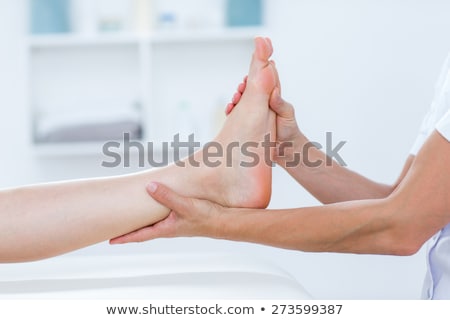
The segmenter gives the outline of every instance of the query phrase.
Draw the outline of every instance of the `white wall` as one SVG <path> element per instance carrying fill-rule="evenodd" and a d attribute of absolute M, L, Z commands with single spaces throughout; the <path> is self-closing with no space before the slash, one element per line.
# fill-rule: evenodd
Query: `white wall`
<path fill-rule="evenodd" d="M 448 16 L 450 5 L 449 1 L 327 0 L 281 0 L 268 2 L 267 17 L 276 50 L 275 58 L 284 84 L 284 96 L 297 107 L 297 116 L 303 130 L 311 139 L 323 141 L 326 131 L 332 131 L 336 140 L 347 140 L 342 154 L 350 168 L 379 181 L 389 183 L 395 180 L 413 142 L 422 118 L 430 105 L 434 83 L 450 47 L 449 37 L 450 23 Z M 289 255 L 297 268 L 307 268 L 306 274 L 302 270 L 298 273 L 306 287 L 318 296 L 335 297 L 364 297 L 415 298 L 420 290 L 425 264 L 424 251 L 413 257 L 403 258 L 344 255 L 313 255 L 303 254 Z M 276 207 L 314 204 L 313 200 L 304 192 L 295 187 L 286 175 L 277 174 L 272 205 Z"/>
<path fill-rule="evenodd" d="M 296 105 L 299 122 L 304 131 L 311 139 L 322 141 L 327 130 L 333 132 L 335 139 L 349 141 L 341 153 L 351 168 L 379 181 L 392 182 L 396 177 L 412 143 L 421 119 L 430 103 L 434 82 L 450 45 L 448 39 L 450 3 L 444 0 L 396 0 L 266 0 L 268 33 L 273 37 L 277 61 L 284 87 L 284 96 Z M 326 254 L 308 254 L 245 244 L 199 239 L 184 240 L 159 240 L 151 243 L 114 248 L 102 244 L 73 254 L 100 254 L 144 252 L 215 251 L 237 251 L 270 257 L 294 275 L 316 298 L 418 298 L 425 266 L 423 253 L 407 258 Z M 2 148 L 0 163 L 0 187 L 4 187 L 45 181 L 121 173 L 119 169 L 113 172 L 100 169 L 98 157 L 47 158 L 37 157 L 29 146 L 29 124 L 25 93 L 26 83 L 23 62 L 23 41 L 25 18 L 24 0 L 16 1 L 0 0 L 0 100 L 2 113 L 0 117 L 0 140 Z M 297 207 L 317 203 L 278 167 L 275 172 L 272 208 Z"/>

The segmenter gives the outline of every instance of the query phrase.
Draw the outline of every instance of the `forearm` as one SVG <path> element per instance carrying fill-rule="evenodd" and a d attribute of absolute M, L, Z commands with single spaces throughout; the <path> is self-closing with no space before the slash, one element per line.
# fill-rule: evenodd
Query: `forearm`
<path fill-rule="evenodd" d="M 413 253 L 406 242 L 401 242 L 402 234 L 397 227 L 398 223 L 395 219 L 393 207 L 385 200 L 363 200 L 316 207 L 281 210 L 242 210 L 230 209 L 223 215 L 218 223 L 220 227 L 214 229 L 217 238 L 231 240 L 258 243 L 282 248 L 312 252 L 328 252 L 351 253 L 404 255 Z"/>
<path fill-rule="evenodd" d="M 354 200 L 371 199 L 379 199 L 387 197 L 393 190 L 394 186 L 377 183 L 358 174 L 341 165 L 329 157 L 323 152 L 312 145 L 310 141 L 301 133 L 295 139 L 292 148 L 286 148 L 285 153 L 285 157 L 278 163 L 295 179 L 306 189 L 321 202 L 327 204 Z M 295 161 L 294 154 L 296 154 L 300 161 Z"/>
<path fill-rule="evenodd" d="M 0 196 L 0 231 L 2 235 L 2 240 L 0 244 L 0 261 L 7 262 L 35 260 L 49 257 L 91 245 L 128 232 L 163 219 L 168 214 L 168 210 L 149 197 L 144 190 L 149 177 L 155 173 L 147 173 L 118 177 L 57 183 L 19 188 L 14 190 L 1 191 Z"/>
<path fill-rule="evenodd" d="M 259 243 L 296 250 L 373 254 L 411 255 L 418 251 L 427 240 L 450 222 L 450 204 L 448 193 L 450 186 L 450 148 L 446 139 L 434 131 L 416 158 L 410 156 L 400 178 L 398 187 L 387 198 L 381 199 L 352 201 L 316 207 L 274 211 L 225 209 L 225 214 L 221 215 L 215 230 L 218 238 Z"/>

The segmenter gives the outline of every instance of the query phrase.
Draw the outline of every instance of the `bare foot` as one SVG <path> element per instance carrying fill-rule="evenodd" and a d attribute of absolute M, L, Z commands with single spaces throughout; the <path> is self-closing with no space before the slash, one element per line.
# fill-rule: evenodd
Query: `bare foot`
<path fill-rule="evenodd" d="M 185 196 L 206 199 L 227 207 L 265 208 L 269 204 L 271 196 L 272 172 L 271 160 L 274 147 L 264 148 L 263 142 L 269 143 L 275 141 L 275 114 L 269 107 L 269 101 L 278 81 L 277 75 L 273 63 L 269 61 L 273 49 L 269 39 L 257 38 L 255 42 L 255 51 L 251 64 L 245 90 L 239 97 L 240 102 L 233 106 L 234 110 L 225 123 L 221 131 L 212 143 L 221 148 L 224 152 L 210 159 L 205 159 L 209 151 L 206 147 L 181 163 L 183 166 L 172 165 L 157 171 L 150 171 L 142 177 L 145 184 L 151 181 L 159 181 Z M 154 238 L 154 227 L 147 227 L 127 235 L 111 240 L 114 244 L 138 241 Z M 171 213 L 162 206 L 163 220 Z M 172 229 L 171 223 L 164 220 Z M 208 166 L 207 160 L 211 162 Z"/>
<path fill-rule="evenodd" d="M 225 159 L 232 159 L 232 163 L 209 171 L 216 181 L 216 189 L 223 198 L 219 203 L 232 207 L 265 208 L 270 203 L 272 178 L 272 167 L 271 163 L 273 148 L 263 146 L 264 141 L 268 142 L 275 141 L 275 114 L 269 107 L 269 100 L 277 82 L 277 76 L 272 62 L 269 60 L 273 52 L 272 44 L 269 39 L 257 38 L 255 42 L 255 51 L 253 55 L 245 90 L 221 131 L 214 141 L 220 143 L 225 149 L 236 143 L 241 147 L 225 150 Z"/>
<path fill-rule="evenodd" d="M 274 149 L 264 148 L 263 144 L 266 136 L 270 133 L 270 140 L 275 141 L 275 114 L 269 107 L 269 100 L 276 85 L 277 78 L 273 63 L 268 60 L 273 52 L 270 40 L 258 37 L 255 41 L 255 51 L 251 64 L 245 92 L 229 117 L 217 137 L 210 144 L 217 147 L 205 148 L 201 151 L 197 152 L 181 163 L 182 167 L 174 165 L 164 168 L 151 177 L 151 181 L 162 181 L 168 186 L 186 196 L 207 199 L 228 207 L 265 208 L 269 204 L 271 195 L 272 171 L 271 159 Z M 217 152 L 219 146 L 222 152 L 212 156 L 210 155 Z"/>

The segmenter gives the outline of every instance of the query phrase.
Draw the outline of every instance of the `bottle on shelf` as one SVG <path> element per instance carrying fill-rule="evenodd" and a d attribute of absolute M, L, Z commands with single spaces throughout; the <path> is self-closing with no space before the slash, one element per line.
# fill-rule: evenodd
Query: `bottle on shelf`
<path fill-rule="evenodd" d="M 46 34 L 65 33 L 70 32 L 70 0 L 31 0 L 30 13 L 30 30 L 31 34 Z"/>
<path fill-rule="evenodd" d="M 72 31 L 77 34 L 84 35 L 94 35 L 98 32 L 97 25 L 96 2 L 91 0 L 71 0 L 71 13 Z"/>
<path fill-rule="evenodd" d="M 97 0 L 97 8 L 98 30 L 101 32 L 130 32 L 130 26 L 132 18 L 132 6 L 130 0 Z"/>
<path fill-rule="evenodd" d="M 153 0 L 134 0 L 133 4 L 133 8 L 134 14 L 133 13 L 134 25 L 134 32 L 138 34 L 148 34 L 152 31 L 153 27 Z"/>
<path fill-rule="evenodd" d="M 226 6 L 227 24 L 228 27 L 262 26 L 262 15 L 263 5 L 262 0 L 227 0 Z"/>

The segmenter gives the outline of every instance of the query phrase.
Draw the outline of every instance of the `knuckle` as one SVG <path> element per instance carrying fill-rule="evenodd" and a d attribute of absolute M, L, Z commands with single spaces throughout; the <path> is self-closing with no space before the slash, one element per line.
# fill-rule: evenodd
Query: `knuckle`
<path fill-rule="evenodd" d="M 160 199 L 168 200 L 168 199 L 170 195 L 170 194 L 167 188 L 160 186 L 157 191 L 157 193 Z"/>

